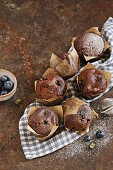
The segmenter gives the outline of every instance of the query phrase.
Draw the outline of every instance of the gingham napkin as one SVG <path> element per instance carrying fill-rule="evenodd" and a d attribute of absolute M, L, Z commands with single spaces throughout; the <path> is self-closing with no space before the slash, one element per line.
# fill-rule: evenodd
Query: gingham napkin
<path fill-rule="evenodd" d="M 32 103 L 26 108 L 24 113 L 19 122 L 19 127 L 20 139 L 24 154 L 25 154 L 26 159 L 32 159 L 34 158 L 43 156 L 53 152 L 69 144 L 78 139 L 78 138 L 82 136 L 74 132 L 63 131 L 46 141 L 38 141 L 32 133 L 27 130 L 27 126 L 28 114 L 29 111 L 32 106 L 42 106 L 36 101 Z M 100 60 L 93 63 L 92 63 L 95 67 L 99 69 L 108 71 L 112 73 L 113 76 L 113 18 L 110 17 L 105 23 L 103 26 L 101 33 L 102 33 L 102 37 L 110 43 L 111 49 L 110 47 L 111 53 L 110 58 L 105 62 L 104 63 Z M 75 82 L 76 76 L 80 73 L 81 69 L 78 74 L 72 78 L 68 80 L 71 83 L 64 99 L 62 102 L 67 99 L 72 97 L 73 96 L 78 96 L 77 90 L 75 84 Z M 85 101 L 88 103 L 89 103 L 97 99 L 103 95 L 109 90 L 113 87 L 113 77 L 112 75 L 111 81 L 105 92 L 97 97 L 91 100 L 87 100 L 83 99 Z M 72 50 L 72 46 L 69 50 L 69 51 Z"/>

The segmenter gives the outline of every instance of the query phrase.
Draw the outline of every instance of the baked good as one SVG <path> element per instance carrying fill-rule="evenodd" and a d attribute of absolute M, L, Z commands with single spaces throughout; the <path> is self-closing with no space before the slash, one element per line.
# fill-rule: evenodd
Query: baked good
<path fill-rule="evenodd" d="M 98 35 L 93 33 L 85 33 L 76 39 L 74 44 L 75 48 L 80 56 L 82 55 L 89 56 L 97 56 L 101 55 L 104 49 L 104 42 L 101 36 Z"/>
<path fill-rule="evenodd" d="M 75 75 L 78 71 L 80 67 L 79 57 L 77 52 L 74 47 L 69 53 L 65 53 L 57 55 L 53 54 L 52 55 L 50 59 L 50 67 L 54 69 L 62 78 L 63 76 L 63 79 L 67 79 Z"/>
<path fill-rule="evenodd" d="M 83 105 L 79 107 L 77 113 L 75 114 L 71 114 L 66 116 L 65 123 L 65 127 L 73 131 L 80 131 L 87 128 L 90 124 L 92 119 L 92 111 L 88 105 L 86 104 L 87 105 Z"/>
<path fill-rule="evenodd" d="M 54 111 L 47 107 L 43 107 L 36 109 L 31 115 L 29 118 L 28 123 L 31 128 L 37 133 L 45 136 L 49 134 L 51 131 L 53 127 L 54 126 L 58 126 L 58 117 Z"/>
<path fill-rule="evenodd" d="M 78 88 L 81 95 L 87 98 L 91 98 L 99 95 L 99 94 L 104 92 L 107 87 L 107 82 L 105 77 L 103 73 L 98 70 L 97 70 L 93 68 L 88 68 L 90 69 L 86 69 L 81 72 L 78 77 Z"/>
<path fill-rule="evenodd" d="M 40 99 L 46 99 L 55 98 L 63 96 L 65 88 L 65 83 L 64 81 L 59 75 L 51 73 L 52 74 L 48 74 L 44 76 L 39 80 L 37 81 L 36 86 L 36 91 L 39 96 Z"/>
<path fill-rule="evenodd" d="M 68 99 L 68 100 L 64 102 L 62 106 L 63 106 L 64 120 L 64 124 L 66 128 L 66 130 L 70 130 L 73 131 L 81 133 L 79 134 L 83 134 L 87 133 L 87 130 L 89 127 L 93 118 L 98 116 L 96 112 L 94 112 L 94 110 L 89 107 L 88 104 L 76 97 L 72 97 L 74 98 Z"/>

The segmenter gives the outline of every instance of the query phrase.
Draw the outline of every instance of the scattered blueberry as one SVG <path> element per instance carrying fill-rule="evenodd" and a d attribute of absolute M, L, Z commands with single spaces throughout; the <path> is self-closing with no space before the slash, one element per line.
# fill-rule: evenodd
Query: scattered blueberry
<path fill-rule="evenodd" d="M 15 84 L 11 81 L 6 81 L 4 84 L 5 89 L 12 91 L 11 90 L 13 89 L 14 85 Z"/>
<path fill-rule="evenodd" d="M 21 99 L 19 98 L 18 97 L 15 101 L 15 104 L 18 105 L 21 103 Z"/>
<path fill-rule="evenodd" d="M 4 90 L 3 92 L 2 90 L 0 94 L 2 95 L 4 95 L 8 94 L 8 92 Z"/>
<path fill-rule="evenodd" d="M 91 149 L 95 148 L 96 144 L 94 141 L 92 141 L 89 146 L 90 150 Z"/>
<path fill-rule="evenodd" d="M 4 82 L 8 81 L 10 79 L 6 76 L 4 74 L 1 78 L 1 81 Z"/>
<path fill-rule="evenodd" d="M 102 130 L 98 130 L 96 133 L 96 137 L 99 138 L 103 138 L 104 136 L 104 131 Z"/>
<path fill-rule="evenodd" d="M 85 143 L 86 142 L 91 140 L 91 137 L 88 135 L 87 134 L 84 138 Z"/>

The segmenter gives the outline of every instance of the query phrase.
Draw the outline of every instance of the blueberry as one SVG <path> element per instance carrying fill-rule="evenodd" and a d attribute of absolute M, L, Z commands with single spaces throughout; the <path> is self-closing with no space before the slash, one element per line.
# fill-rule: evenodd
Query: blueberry
<path fill-rule="evenodd" d="M 84 138 L 85 143 L 86 142 L 91 140 L 91 137 L 88 135 L 87 134 Z"/>
<path fill-rule="evenodd" d="M 0 83 L 0 90 L 2 90 L 2 85 Z"/>
<path fill-rule="evenodd" d="M 3 91 L 2 90 L 0 94 L 2 95 L 5 95 L 9 93 L 5 90 Z"/>
<path fill-rule="evenodd" d="M 5 87 L 3 85 L 1 88 L 1 91 L 4 91 L 5 89 Z"/>
<path fill-rule="evenodd" d="M 60 81 L 57 80 L 56 83 L 56 85 L 60 86 L 60 84 L 61 86 Z"/>
<path fill-rule="evenodd" d="M 44 121 L 43 124 L 46 125 L 49 123 L 46 121 Z"/>
<path fill-rule="evenodd" d="M 14 85 L 15 84 L 11 81 L 6 81 L 4 84 L 4 88 L 7 90 L 11 91 L 13 89 Z"/>
<path fill-rule="evenodd" d="M 4 83 L 1 79 L 0 81 L 0 85 L 2 85 L 3 87 Z"/>
<path fill-rule="evenodd" d="M 44 81 L 48 79 L 47 78 L 42 77 L 43 82 Z"/>
<path fill-rule="evenodd" d="M 50 86 L 49 90 L 52 91 L 53 90 Z"/>
<path fill-rule="evenodd" d="M 58 123 L 56 121 L 56 126 L 58 126 Z"/>
<path fill-rule="evenodd" d="M 103 138 L 104 136 L 104 131 L 102 130 L 98 130 L 96 133 L 96 137 L 99 138 Z"/>
<path fill-rule="evenodd" d="M 96 147 L 96 143 L 93 141 L 92 141 L 89 146 L 90 149 L 94 149 Z"/>
<path fill-rule="evenodd" d="M 4 82 L 8 81 L 10 79 L 6 76 L 4 74 L 1 78 L 1 81 Z"/>

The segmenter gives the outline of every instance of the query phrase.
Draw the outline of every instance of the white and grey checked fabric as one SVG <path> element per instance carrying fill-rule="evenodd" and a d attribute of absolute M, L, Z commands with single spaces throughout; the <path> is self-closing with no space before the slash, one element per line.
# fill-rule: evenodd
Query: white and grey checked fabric
<path fill-rule="evenodd" d="M 19 122 L 19 127 L 20 139 L 24 154 L 25 154 L 26 159 L 31 159 L 35 158 L 40 157 L 53 152 L 73 142 L 78 139 L 81 135 L 77 134 L 73 132 L 68 132 L 64 130 L 58 134 L 54 135 L 53 137 L 46 141 L 38 141 L 31 132 L 28 131 L 27 128 L 28 113 L 31 107 L 34 106 L 42 106 L 36 101 L 32 103 L 26 108 L 24 113 Z M 107 40 L 108 40 L 111 46 L 111 54 L 109 59 L 105 62 L 104 63 L 101 61 L 100 60 L 93 63 L 92 64 L 97 68 L 103 70 L 105 70 L 112 73 L 113 76 L 113 18 L 110 17 L 105 23 L 103 26 L 102 31 L 102 37 Z M 71 83 L 65 97 L 62 102 L 67 99 L 72 97 L 73 96 L 77 96 L 77 90 L 75 85 L 75 81 L 76 77 L 80 72 L 77 75 L 70 79 L 68 81 Z M 88 103 L 89 103 L 97 99 L 103 95 L 109 90 L 113 87 L 113 77 L 112 75 L 111 81 L 108 87 L 104 93 L 95 98 L 91 100 L 87 100 L 83 99 L 85 101 Z M 72 50 L 72 47 L 71 47 L 69 51 Z"/>

